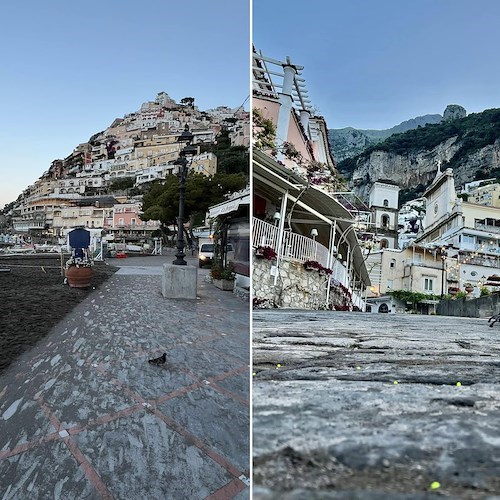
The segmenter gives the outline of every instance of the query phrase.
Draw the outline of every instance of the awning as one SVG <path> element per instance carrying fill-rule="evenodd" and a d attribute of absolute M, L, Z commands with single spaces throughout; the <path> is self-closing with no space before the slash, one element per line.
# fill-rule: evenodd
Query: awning
<path fill-rule="evenodd" d="M 235 199 L 229 200 L 209 208 L 209 218 L 214 218 L 220 215 L 226 214 L 232 212 L 237 211 L 240 205 L 250 205 L 250 194 L 245 194 Z"/>

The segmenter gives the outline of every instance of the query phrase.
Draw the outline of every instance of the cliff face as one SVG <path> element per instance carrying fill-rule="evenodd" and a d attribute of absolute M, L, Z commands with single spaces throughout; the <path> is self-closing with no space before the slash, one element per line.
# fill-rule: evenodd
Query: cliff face
<path fill-rule="evenodd" d="M 366 202 L 371 185 L 377 181 L 389 180 L 401 186 L 400 202 L 423 195 L 425 189 L 434 178 L 439 164 L 442 170 L 452 167 L 457 188 L 470 181 L 492 178 L 500 178 L 500 108 L 495 108 L 464 116 L 465 110 L 459 106 L 449 105 L 446 114 L 448 119 L 391 136 L 384 141 L 370 147 L 354 158 L 348 158 L 338 164 L 339 171 L 350 182 L 352 189 Z"/>
<path fill-rule="evenodd" d="M 351 185 L 353 189 L 363 200 L 367 200 L 371 185 L 376 181 L 390 180 L 398 184 L 402 190 L 411 190 L 417 197 L 423 192 L 424 188 L 430 184 L 436 175 L 438 163 L 442 164 L 441 169 L 447 168 L 446 164 L 451 162 L 454 157 L 461 149 L 463 142 L 456 137 L 452 137 L 440 143 L 432 149 L 420 151 L 410 151 L 406 153 L 399 154 L 383 151 L 374 151 L 366 158 L 359 159 L 351 177 Z M 500 168 L 500 139 L 497 139 L 494 144 L 485 146 L 465 156 L 453 167 L 456 186 L 481 178 L 495 177 L 498 173 Z"/>
<path fill-rule="evenodd" d="M 382 141 L 394 134 L 400 133 L 430 124 L 438 123 L 442 120 L 442 116 L 438 114 L 428 114 L 405 121 L 389 129 L 378 130 L 366 129 L 357 129 L 350 127 L 339 129 L 330 129 L 328 132 L 329 143 L 335 159 L 338 162 L 342 161 L 347 158 L 351 158 L 363 152 L 365 149 Z"/>

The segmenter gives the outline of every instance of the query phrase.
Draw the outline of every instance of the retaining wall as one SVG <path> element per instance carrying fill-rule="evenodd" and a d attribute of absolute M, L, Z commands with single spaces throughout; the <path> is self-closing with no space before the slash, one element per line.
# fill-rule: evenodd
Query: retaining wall
<path fill-rule="evenodd" d="M 274 284 L 275 278 L 272 273 L 276 268 L 271 260 L 254 258 L 252 278 L 253 297 L 259 299 L 266 299 L 271 302 L 277 307 L 307 309 L 324 309 L 327 301 L 327 287 L 328 277 L 319 275 L 318 271 L 306 271 L 302 263 L 284 260 L 281 263 L 278 273 L 276 284 Z M 329 304 L 342 304 L 342 298 L 331 288 L 329 295 Z"/>
<path fill-rule="evenodd" d="M 452 300 L 444 300 L 439 302 L 436 307 L 436 311 L 437 315 L 457 316 L 479 318 L 491 317 L 492 315 L 500 313 L 500 293 L 495 292 L 490 295 L 484 296 L 478 298 L 472 299 L 461 298 Z"/>

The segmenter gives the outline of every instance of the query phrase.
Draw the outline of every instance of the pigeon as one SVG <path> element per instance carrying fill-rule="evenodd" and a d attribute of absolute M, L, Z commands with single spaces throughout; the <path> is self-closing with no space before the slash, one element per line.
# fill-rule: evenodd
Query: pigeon
<path fill-rule="evenodd" d="M 151 364 L 158 365 L 164 364 L 166 361 L 166 353 L 163 353 L 162 356 L 152 359 L 151 359 L 147 361 Z"/>
<path fill-rule="evenodd" d="M 493 326 L 496 322 L 500 322 L 500 314 L 496 314 L 498 315 L 494 315 L 490 318 L 489 318 L 488 322 L 492 322 L 488 325 L 491 327 L 493 327 Z"/>

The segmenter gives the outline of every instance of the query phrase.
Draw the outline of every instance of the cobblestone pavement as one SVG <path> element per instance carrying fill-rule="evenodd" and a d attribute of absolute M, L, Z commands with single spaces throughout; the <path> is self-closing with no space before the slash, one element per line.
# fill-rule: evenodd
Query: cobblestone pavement
<path fill-rule="evenodd" d="M 165 300 L 161 294 L 161 271 L 163 263 L 171 263 L 174 254 L 158 257 L 144 257 L 111 260 L 121 269 L 77 307 L 40 342 L 0 376 L 0 495 L 1 499 L 174 499 L 249 499 L 249 303 L 202 280 L 209 270 L 198 269 L 198 300 Z M 163 353 L 167 354 L 166 365 L 150 365 L 147 360 Z M 189 257 L 188 264 L 197 265 L 196 259 Z"/>
<path fill-rule="evenodd" d="M 345 312 L 264 310 L 253 313 L 253 411 L 254 499 L 259 500 L 282 499 L 419 499 L 440 496 L 463 499 L 500 498 L 500 324 L 490 329 L 486 319 L 407 315 L 377 315 Z"/>

